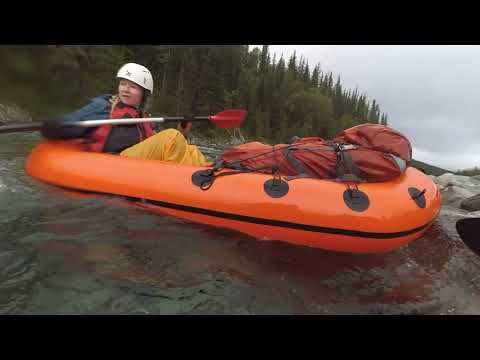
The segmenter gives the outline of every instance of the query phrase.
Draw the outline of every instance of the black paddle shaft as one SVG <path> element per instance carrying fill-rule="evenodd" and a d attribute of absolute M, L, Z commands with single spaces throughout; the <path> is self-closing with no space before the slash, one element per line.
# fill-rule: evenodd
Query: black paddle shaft
<path fill-rule="evenodd" d="M 197 117 L 188 118 L 186 117 L 169 117 L 165 118 L 165 122 L 173 122 L 182 121 L 186 122 L 205 121 L 210 119 L 210 117 L 208 116 L 199 116 Z"/>
<path fill-rule="evenodd" d="M 40 130 L 42 127 L 42 123 L 30 123 L 28 124 L 24 124 L 18 125 L 20 124 L 14 125 L 10 125 L 0 126 L 0 133 L 22 132 L 27 132 Z"/>
<path fill-rule="evenodd" d="M 162 123 L 167 122 L 186 122 L 209 121 L 220 128 L 237 128 L 245 119 L 247 114 L 247 110 L 237 109 L 233 109 L 229 110 L 225 110 L 215 115 L 210 116 L 180 117 L 140 118 L 118 119 L 110 119 L 88 120 L 55 124 L 55 126 L 67 126 L 90 127 L 94 127 L 104 125 L 121 125 L 136 124 L 146 122 Z M 26 124 L 23 124 L 0 126 L 0 133 L 24 132 L 41 130 L 43 125 L 40 123 L 30 123 Z"/>
<path fill-rule="evenodd" d="M 38 122 L 33 123 L 0 126 L 0 133 L 25 132 L 37 131 L 41 130 L 43 124 Z M 187 122 L 203 122 L 211 118 L 207 116 L 199 116 L 197 117 L 188 118 L 182 117 L 168 117 L 164 119 L 164 122 L 180 122 L 178 121 Z M 63 126 L 77 126 L 82 122 L 70 123 L 72 124 L 65 123 Z"/>

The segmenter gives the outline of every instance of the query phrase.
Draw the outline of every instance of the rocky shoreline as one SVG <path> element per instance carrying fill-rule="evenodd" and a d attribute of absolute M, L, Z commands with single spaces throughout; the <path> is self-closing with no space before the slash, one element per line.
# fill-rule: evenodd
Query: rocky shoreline
<path fill-rule="evenodd" d="M 29 113 L 14 104 L 4 104 L 0 103 L 0 126 L 5 125 L 19 123 L 31 122 L 32 119 Z"/>
<path fill-rule="evenodd" d="M 468 212 L 473 212 L 480 211 L 480 176 L 468 176 L 456 175 L 451 173 L 447 173 L 440 176 L 429 175 L 438 186 L 442 196 L 442 205 L 456 208 L 464 210 Z"/>

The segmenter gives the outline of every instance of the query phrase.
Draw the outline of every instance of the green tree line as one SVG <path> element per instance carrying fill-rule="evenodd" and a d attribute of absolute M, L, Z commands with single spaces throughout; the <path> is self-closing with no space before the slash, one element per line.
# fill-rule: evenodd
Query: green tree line
<path fill-rule="evenodd" d="M 480 168 L 476 166 L 475 167 L 461 170 L 457 170 L 456 174 L 460 175 L 469 176 L 475 176 L 480 175 Z"/>
<path fill-rule="evenodd" d="M 322 71 L 319 63 L 312 67 L 305 58 L 294 53 L 288 60 L 271 54 L 268 45 L 251 49 L 247 45 L 4 45 L 0 47 L 0 102 L 13 102 L 31 112 L 33 116 L 47 116 L 83 105 L 90 98 L 103 93 L 114 93 L 117 85 L 116 72 L 121 65 L 127 62 L 135 62 L 148 66 L 154 77 L 155 87 L 150 110 L 153 115 L 199 115 L 212 114 L 227 108 L 243 108 L 249 111 L 249 115 L 242 127 L 242 132 L 246 137 L 275 141 L 284 141 L 293 136 L 320 136 L 329 139 L 342 130 L 361 123 L 388 123 L 387 115 L 381 112 L 378 103 L 356 89 L 345 89 L 339 76 L 335 78 L 332 73 Z M 214 131 L 210 129 L 203 130 L 201 126 L 197 131 Z"/>

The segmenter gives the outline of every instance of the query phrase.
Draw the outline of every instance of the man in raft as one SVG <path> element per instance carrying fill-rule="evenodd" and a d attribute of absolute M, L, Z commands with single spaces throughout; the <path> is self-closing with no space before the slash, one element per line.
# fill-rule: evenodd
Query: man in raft
<path fill-rule="evenodd" d="M 150 122 L 130 125 L 104 125 L 92 128 L 58 126 L 63 122 L 75 122 L 102 119 L 145 118 L 150 116 L 146 111 L 148 98 L 153 92 L 153 78 L 149 70 L 144 66 L 134 63 L 128 63 L 121 67 L 117 74 L 119 82 L 117 95 L 102 95 L 92 99 L 90 103 L 76 111 L 45 121 L 41 132 L 44 137 L 51 140 L 63 140 L 80 138 L 84 139 L 88 151 L 118 154 L 128 157 L 169 161 L 185 165 L 204 166 L 209 164 L 204 156 L 196 146 L 188 144 L 186 137 L 192 126 L 192 122 L 182 122 L 177 129 L 166 129 L 156 134 Z"/>

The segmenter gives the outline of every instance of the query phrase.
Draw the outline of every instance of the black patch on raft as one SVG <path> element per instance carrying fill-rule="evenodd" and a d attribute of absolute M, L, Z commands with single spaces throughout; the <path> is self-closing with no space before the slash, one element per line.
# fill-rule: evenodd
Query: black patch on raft
<path fill-rule="evenodd" d="M 417 188 L 411 187 L 408 190 L 409 193 L 411 198 L 414 200 L 418 207 L 423 208 L 425 208 L 426 204 L 426 200 L 424 195 L 426 191 L 426 189 L 425 189 L 422 191 L 418 190 Z"/>
<path fill-rule="evenodd" d="M 192 183 L 197 186 L 203 189 L 208 186 L 208 188 L 210 187 L 213 181 L 214 172 L 213 171 L 209 169 L 210 170 L 201 170 L 197 171 L 192 174 Z"/>
<path fill-rule="evenodd" d="M 363 192 L 357 189 L 346 189 L 343 194 L 343 198 L 346 205 L 352 210 L 358 212 L 362 212 L 368 209 L 369 205 L 369 199 L 367 195 Z"/>
<path fill-rule="evenodd" d="M 276 179 L 272 179 L 267 181 L 264 183 L 264 189 L 265 191 L 270 197 L 275 198 L 280 198 L 286 195 L 289 191 L 289 187 L 288 183 L 282 180 Z"/>

